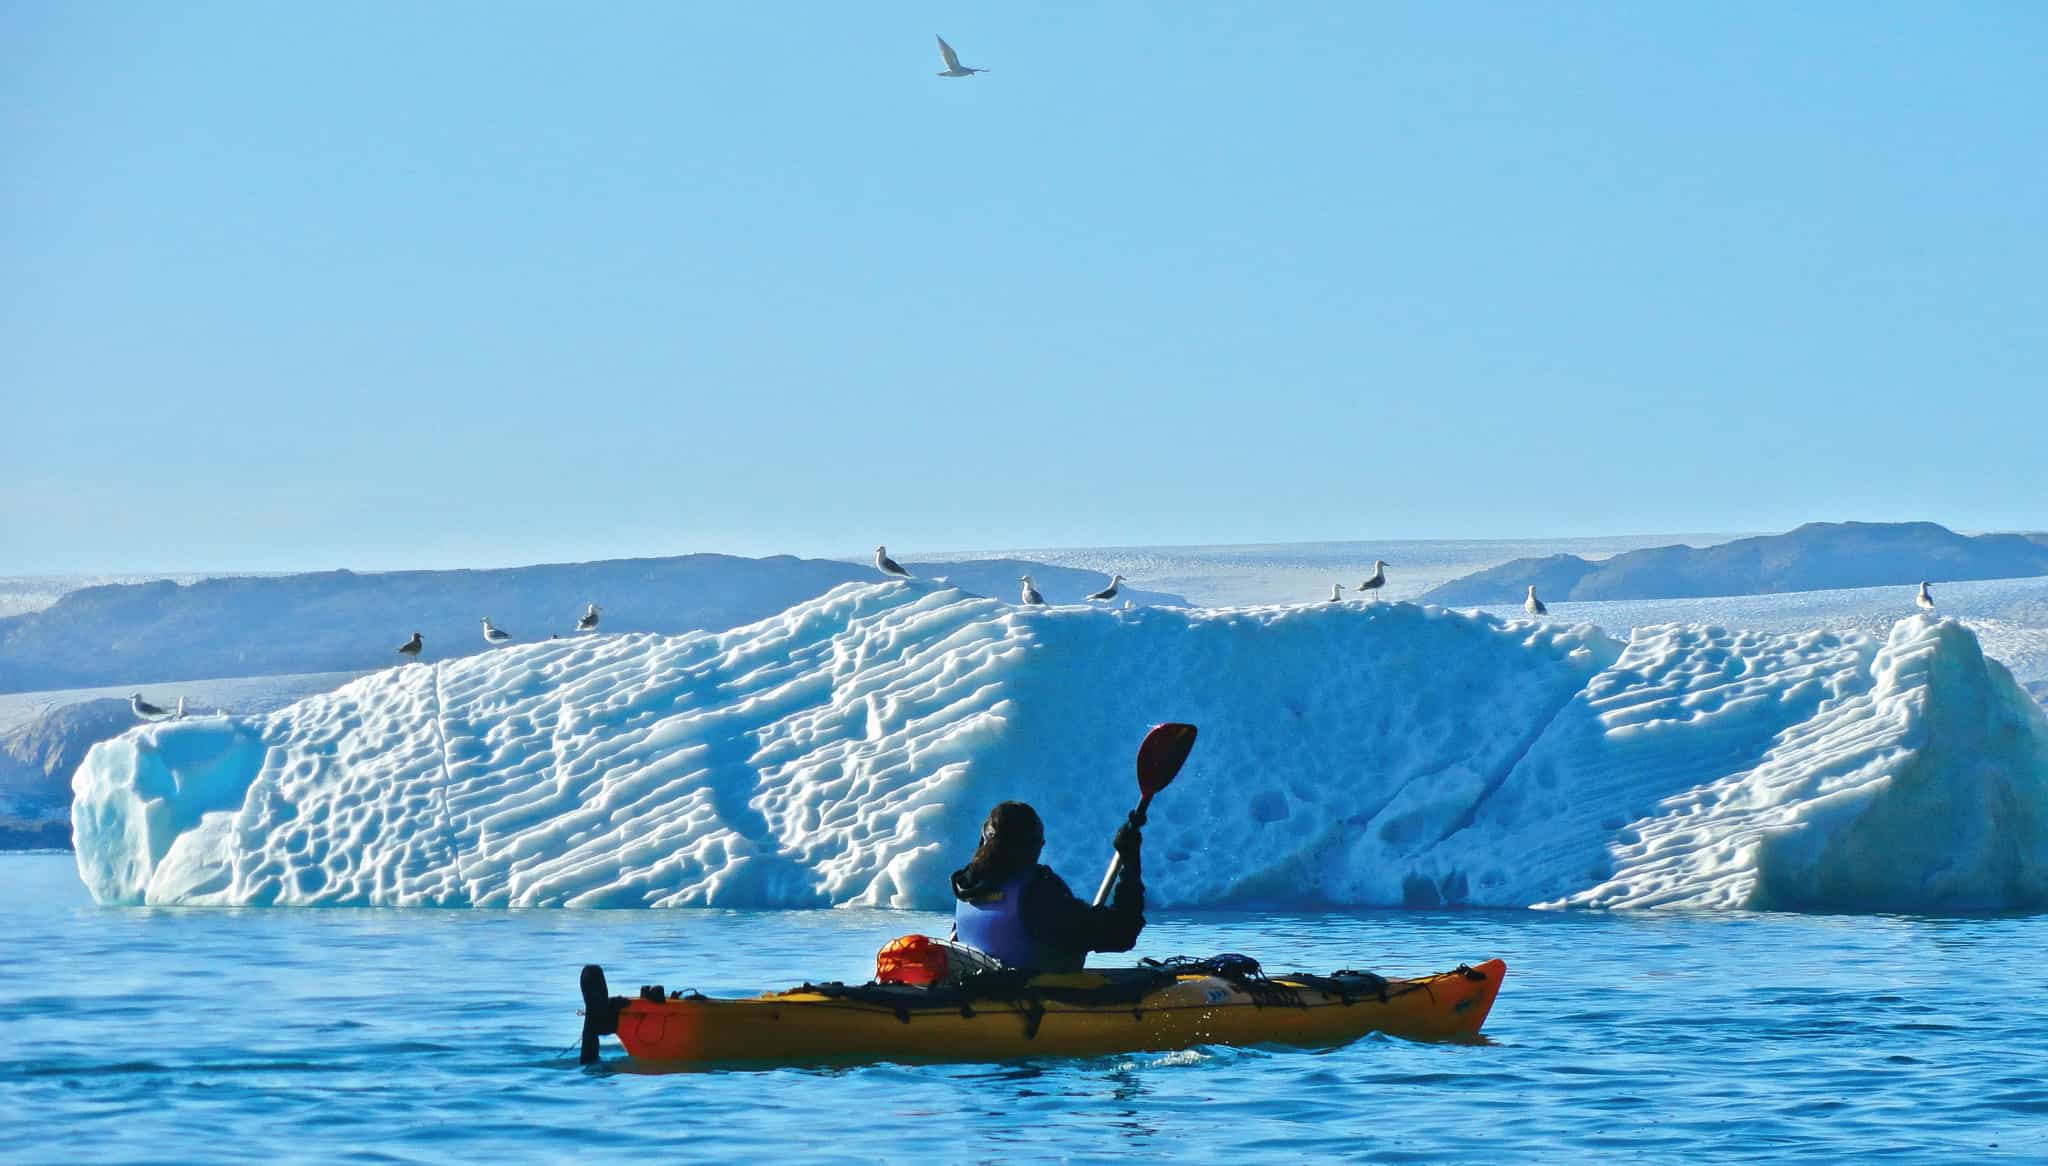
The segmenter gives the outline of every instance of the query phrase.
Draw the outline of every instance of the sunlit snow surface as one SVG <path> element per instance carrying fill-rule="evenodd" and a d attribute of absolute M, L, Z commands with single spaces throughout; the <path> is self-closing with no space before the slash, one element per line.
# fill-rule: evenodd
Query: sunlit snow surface
<path fill-rule="evenodd" d="M 1735 632 L 1704 624 L 1644 628 L 1623 644 L 1588 623 L 1536 622 L 1398 603 L 1209 609 L 1026 609 L 926 584 L 848 584 L 763 622 L 717 634 L 601 636 L 517 646 L 470 658 L 394 668 L 266 715 L 147 725 L 95 748 L 76 775 L 73 816 L 81 875 L 100 902 L 541 906 L 945 906 L 947 872 L 969 852 L 986 807 L 1006 797 L 1031 800 L 1049 821 L 1048 861 L 1085 880 L 1134 794 L 1128 758 L 1149 724 L 1193 720 L 1204 733 L 1186 773 L 1158 803 L 1146 834 L 1147 888 L 1158 905 L 1287 904 L 1705 906 L 1853 910 L 2048 906 L 2048 720 L 1961 623 L 1916 614 L 1875 636 L 1855 631 Z"/>
<path fill-rule="evenodd" d="M 1550 618 L 1592 622 L 1610 630 L 1673 622 L 1708 623 L 1722 626 L 1786 632 L 1820 629 L 1862 632 L 1882 639 L 1900 617 L 1913 613 L 1914 587 L 1884 587 L 1725 597 L 1551 604 Z M 1986 652 L 2026 682 L 2048 681 L 2048 577 L 1934 584 L 1938 615 L 1957 618 L 1977 636 Z M 1520 606 L 1483 609 L 1520 614 Z"/>

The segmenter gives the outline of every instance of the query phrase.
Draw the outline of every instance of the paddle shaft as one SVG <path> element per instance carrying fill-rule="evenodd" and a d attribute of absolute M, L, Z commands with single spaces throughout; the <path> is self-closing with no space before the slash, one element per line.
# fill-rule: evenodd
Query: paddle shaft
<path fill-rule="evenodd" d="M 1123 858 L 1121 853 L 1115 853 L 1112 857 L 1102 881 L 1093 901 L 1093 906 L 1100 907 L 1106 903 L 1123 866 Z M 1142 797 L 1132 816 L 1138 824 L 1142 826 L 1153 795 L 1147 792 Z"/>

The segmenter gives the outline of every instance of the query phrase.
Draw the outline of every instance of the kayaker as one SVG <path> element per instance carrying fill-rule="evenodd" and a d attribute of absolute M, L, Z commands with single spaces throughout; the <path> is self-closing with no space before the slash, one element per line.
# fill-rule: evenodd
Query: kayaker
<path fill-rule="evenodd" d="M 1144 925 L 1144 893 L 1140 871 L 1141 830 L 1134 821 L 1127 820 L 1112 842 L 1122 861 L 1120 877 L 1108 903 L 1099 908 L 1076 896 L 1056 872 L 1038 862 L 1045 834 L 1037 812 L 1025 802 L 1006 801 L 995 806 L 984 823 L 977 849 L 969 863 L 951 876 L 956 900 L 954 939 L 993 956 L 1012 968 L 1035 972 L 1078 971 L 1089 951 L 1130 951 Z"/>

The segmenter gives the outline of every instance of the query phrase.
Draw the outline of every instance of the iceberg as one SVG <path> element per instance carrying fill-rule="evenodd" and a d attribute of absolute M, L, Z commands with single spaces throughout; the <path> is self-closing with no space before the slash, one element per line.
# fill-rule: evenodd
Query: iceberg
<path fill-rule="evenodd" d="M 2036 908 L 2048 904 L 2048 717 L 1958 622 L 1923 615 L 1901 620 L 1884 640 L 1854 632 L 1757 633 L 1686 624 L 1639 629 L 1624 643 L 1587 624 L 1540 623 L 1403 602 L 1194 609 L 1021 608 L 930 583 L 844 584 L 765 620 L 721 632 L 584 636 L 386 670 L 259 717 L 210 716 L 138 727 L 89 751 L 73 779 L 77 868 L 97 901 L 110 904 L 511 907 L 947 907 L 947 874 L 967 856 L 988 806 L 1010 797 L 1033 802 L 1049 824 L 1046 860 L 1077 881 L 1091 881 L 1134 794 L 1129 757 L 1150 724 L 1195 721 L 1202 743 L 1146 827 L 1148 897 L 1156 906 L 1481 906 L 1770 908 L 1854 911 Z"/>

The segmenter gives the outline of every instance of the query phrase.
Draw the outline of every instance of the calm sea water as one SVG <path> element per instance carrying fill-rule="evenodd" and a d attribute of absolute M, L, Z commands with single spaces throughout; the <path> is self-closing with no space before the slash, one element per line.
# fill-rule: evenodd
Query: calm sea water
<path fill-rule="evenodd" d="M 78 885 L 68 856 L 9 855 L 0 868 L 0 1162 L 380 1162 L 989 1161 L 1488 1162 L 1605 1159 L 1702 1162 L 2048 1161 L 2048 996 L 2037 957 L 2048 940 L 2048 919 L 1556 914 L 1513 912 L 1167 916 L 1146 931 L 1140 954 L 1253 952 L 1274 967 L 1366 966 L 1412 974 L 1498 954 L 1511 968 L 1482 1045 L 1424 1045 L 1372 1038 L 1336 1050 L 1208 1049 L 1178 1054 L 1000 1064 L 652 1074 L 637 1072 L 610 1041 L 604 1066 L 576 1066 L 578 967 L 601 961 L 622 993 L 645 981 L 732 995 L 814 978 L 861 977 L 882 939 L 941 926 L 936 916 L 883 912 L 282 911 L 96 909 Z"/>

